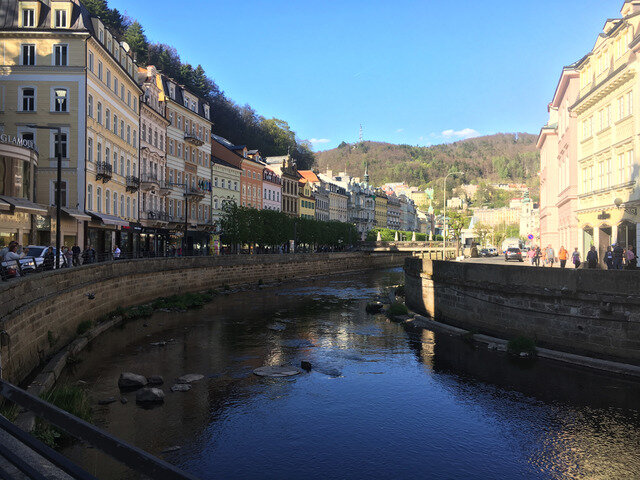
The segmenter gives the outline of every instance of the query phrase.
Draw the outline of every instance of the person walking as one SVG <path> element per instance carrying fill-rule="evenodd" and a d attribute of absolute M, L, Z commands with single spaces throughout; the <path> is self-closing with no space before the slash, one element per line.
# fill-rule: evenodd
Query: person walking
<path fill-rule="evenodd" d="M 45 253 L 43 259 L 43 267 L 44 271 L 53 270 L 54 266 L 55 259 L 54 254 L 54 247 L 50 246 Z"/>
<path fill-rule="evenodd" d="M 554 264 L 555 260 L 555 252 L 552 246 L 549 244 L 546 250 L 546 259 L 548 266 L 552 268 Z"/>
<path fill-rule="evenodd" d="M 560 268 L 564 269 L 565 268 L 568 256 L 568 253 L 564 246 L 561 246 L 558 255 L 559 262 L 560 264 Z"/>
<path fill-rule="evenodd" d="M 538 245 L 535 249 L 534 258 L 533 256 L 534 265 L 538 267 L 540 266 L 540 258 L 542 254 L 539 246 Z"/>
<path fill-rule="evenodd" d="M 527 255 L 527 256 L 530 262 L 530 265 L 533 266 L 534 264 L 535 249 L 536 248 L 532 247 L 528 250 Z"/>
<path fill-rule="evenodd" d="M 65 266 L 70 269 L 73 265 L 73 253 L 71 249 L 65 246 L 63 249 L 63 253 L 65 260 L 66 265 Z"/>
<path fill-rule="evenodd" d="M 587 255 L 587 259 L 588 267 L 589 269 L 593 269 L 597 268 L 598 260 L 598 255 L 595 246 L 591 246 L 590 250 Z"/>
<path fill-rule="evenodd" d="M 625 253 L 626 267 L 627 269 L 632 270 L 630 269 L 635 269 L 637 260 L 635 254 L 633 250 L 633 246 L 629 245 Z"/>
<path fill-rule="evenodd" d="M 608 271 L 613 269 L 614 261 L 613 252 L 611 246 L 608 246 L 606 251 L 604 255 L 604 262 L 607 266 Z"/>
<path fill-rule="evenodd" d="M 621 270 L 623 266 L 623 258 L 624 252 L 623 247 L 619 244 L 621 243 L 617 243 L 613 249 L 613 269 L 616 270 Z"/>
<path fill-rule="evenodd" d="M 574 268 L 577 269 L 580 267 L 581 263 L 580 253 L 579 252 L 577 247 L 575 247 L 574 251 L 572 254 L 572 261 L 574 265 Z"/>
<path fill-rule="evenodd" d="M 113 253 L 113 258 L 114 260 L 118 260 L 120 258 L 121 252 L 121 251 L 118 245 L 116 243 Z"/>
<path fill-rule="evenodd" d="M 73 266 L 79 266 L 80 264 L 80 258 L 81 250 L 76 241 L 71 249 L 72 253 L 72 262 Z"/>

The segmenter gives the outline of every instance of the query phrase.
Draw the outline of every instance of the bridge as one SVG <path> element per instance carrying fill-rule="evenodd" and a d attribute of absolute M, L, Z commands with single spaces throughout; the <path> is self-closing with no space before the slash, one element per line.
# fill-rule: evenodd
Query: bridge
<path fill-rule="evenodd" d="M 438 241 L 376 241 L 372 242 L 362 242 L 359 247 L 359 250 L 367 252 L 410 252 L 423 257 L 435 260 L 443 259 L 443 247 L 442 242 Z M 448 244 L 444 251 L 444 256 L 450 259 L 456 257 L 458 250 L 455 244 L 450 245 Z"/>

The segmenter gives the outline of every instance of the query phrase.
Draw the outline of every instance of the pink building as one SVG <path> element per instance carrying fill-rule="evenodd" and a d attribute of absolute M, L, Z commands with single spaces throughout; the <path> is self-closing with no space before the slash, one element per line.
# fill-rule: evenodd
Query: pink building
<path fill-rule="evenodd" d="M 577 215 L 578 203 L 577 120 L 570 108 L 578 98 L 579 90 L 579 74 L 573 65 L 564 68 L 552 101 L 549 105 L 549 122 L 541 130 L 537 144 L 540 154 L 540 244 L 544 246 L 551 244 L 557 250 L 563 245 L 570 253 L 578 244 L 578 224 Z"/>
<path fill-rule="evenodd" d="M 263 175 L 263 209 L 267 209 L 281 211 L 281 193 L 282 189 L 281 178 L 273 171 L 268 168 L 264 168 Z"/>

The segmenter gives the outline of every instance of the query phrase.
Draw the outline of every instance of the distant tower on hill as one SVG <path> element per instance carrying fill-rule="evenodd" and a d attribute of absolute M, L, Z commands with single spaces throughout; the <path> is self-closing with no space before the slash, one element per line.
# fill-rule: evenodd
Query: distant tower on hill
<path fill-rule="evenodd" d="M 359 143 L 362 143 L 363 141 L 363 128 L 362 124 L 360 124 L 359 133 Z"/>

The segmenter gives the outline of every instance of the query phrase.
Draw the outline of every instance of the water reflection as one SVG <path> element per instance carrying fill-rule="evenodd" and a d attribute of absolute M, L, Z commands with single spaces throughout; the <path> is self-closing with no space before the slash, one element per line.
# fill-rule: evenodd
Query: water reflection
<path fill-rule="evenodd" d="M 136 322 L 98 339 L 73 371 L 67 372 L 69 381 L 87 380 L 94 400 L 119 394 L 115 383 L 121 370 L 164 375 L 166 392 L 174 378 L 186 373 L 206 374 L 190 392 L 168 394 L 164 407 L 151 410 L 137 408 L 130 393 L 128 403 L 96 407 L 96 422 L 109 431 L 204 478 L 532 478 L 630 478 L 640 470 L 640 444 L 638 404 L 639 384 L 551 362 L 515 363 L 504 355 L 471 347 L 457 338 L 429 331 L 407 331 L 381 317 L 364 314 L 365 302 L 382 286 L 401 282 L 402 272 L 397 270 L 310 281 L 279 292 L 267 289 L 226 296 L 198 311 L 179 315 L 158 313 L 145 326 Z M 76 446 L 66 452 L 101 478 L 135 478 L 94 450 Z M 298 364 L 304 359 L 314 366 L 312 373 L 284 379 L 264 379 L 251 374 L 253 369 L 261 365 Z M 169 341 L 164 348 L 150 345 L 156 341 Z M 178 445 L 181 449 L 163 454 L 163 450 Z"/>

